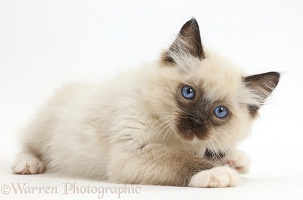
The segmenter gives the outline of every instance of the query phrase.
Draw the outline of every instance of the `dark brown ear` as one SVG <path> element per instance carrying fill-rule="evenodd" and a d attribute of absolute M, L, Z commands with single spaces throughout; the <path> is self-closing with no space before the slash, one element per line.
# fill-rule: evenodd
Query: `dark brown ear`
<path fill-rule="evenodd" d="M 253 93 L 254 93 L 256 100 L 259 104 L 252 105 L 248 105 L 248 108 L 252 116 L 256 115 L 258 110 L 264 103 L 266 99 L 272 92 L 275 89 L 278 84 L 280 78 L 280 74 L 277 72 L 268 72 L 266 73 L 253 75 L 251 76 L 244 77 L 244 81 L 246 85 L 247 88 Z"/>
<path fill-rule="evenodd" d="M 197 22 L 193 17 L 192 19 L 185 23 L 181 29 L 177 37 L 174 42 L 167 51 L 163 54 L 162 59 L 166 64 L 174 64 L 175 62 L 174 57 L 180 55 L 189 54 L 200 59 L 206 58 L 205 57 L 200 36 L 199 26 Z"/>

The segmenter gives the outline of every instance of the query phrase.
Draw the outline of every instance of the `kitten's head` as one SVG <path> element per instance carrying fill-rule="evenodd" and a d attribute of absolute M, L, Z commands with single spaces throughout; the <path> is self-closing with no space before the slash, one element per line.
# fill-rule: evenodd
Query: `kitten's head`
<path fill-rule="evenodd" d="M 212 145 L 219 146 L 223 149 L 234 144 L 247 135 L 250 131 L 252 121 L 256 118 L 259 109 L 267 98 L 278 84 L 280 75 L 276 72 L 271 72 L 249 76 L 245 76 L 240 70 L 235 68 L 231 62 L 219 55 L 204 50 L 201 42 L 198 24 L 194 18 L 183 25 L 176 39 L 167 51 L 162 54 L 156 78 L 152 80 L 152 87 L 151 94 L 154 101 L 152 108 L 155 112 L 159 121 L 162 121 L 180 137 L 187 141 L 191 141 L 195 138 L 205 141 L 209 144 L 208 148 L 212 149 Z"/>

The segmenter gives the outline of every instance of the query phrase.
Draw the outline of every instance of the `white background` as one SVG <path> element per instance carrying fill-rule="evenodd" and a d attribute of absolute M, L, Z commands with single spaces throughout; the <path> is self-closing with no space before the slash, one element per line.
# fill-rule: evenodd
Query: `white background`
<path fill-rule="evenodd" d="M 153 60 L 158 57 L 162 49 L 167 48 L 185 22 L 195 16 L 200 25 L 200 30 L 203 44 L 229 57 L 249 74 L 271 71 L 283 72 L 278 88 L 261 111 L 261 117 L 255 122 L 252 134 L 240 147 L 252 157 L 251 173 L 242 177 L 242 185 L 236 188 L 218 189 L 204 189 L 150 186 L 142 186 L 139 194 L 122 196 L 122 199 L 139 198 L 153 199 L 162 197 L 166 199 L 188 198 L 209 199 L 303 199 L 302 125 L 303 120 L 303 1 L 298 0 L 244 1 L 197 1 L 155 0 L 151 1 L 69 0 L 0 0 L 0 166 L 0 186 L 11 183 L 25 183 L 31 186 L 43 186 L 54 185 L 63 190 L 62 182 L 75 182 L 81 186 L 109 186 L 109 183 L 86 180 L 70 179 L 48 175 L 20 176 L 11 174 L 10 167 L 20 147 L 18 137 L 22 129 L 36 112 L 53 90 L 68 81 L 104 81 L 117 73 Z M 0 192 L 0 198 L 46 199 L 85 198 L 99 199 L 95 194 L 77 194 L 63 195 L 59 190 L 58 194 L 10 194 L 6 196 Z M 113 194 L 108 194 L 106 198 L 118 198 Z"/>

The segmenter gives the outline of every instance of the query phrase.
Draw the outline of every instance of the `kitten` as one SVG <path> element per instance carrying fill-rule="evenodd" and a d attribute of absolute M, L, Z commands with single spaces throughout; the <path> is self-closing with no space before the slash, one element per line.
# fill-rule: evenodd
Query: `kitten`
<path fill-rule="evenodd" d="M 239 173 L 244 173 L 248 171 L 250 161 L 244 153 L 235 149 L 236 144 L 247 136 L 250 132 L 252 121 L 256 118 L 260 107 L 278 84 L 280 75 L 276 72 L 271 72 L 249 76 L 245 76 L 240 70 L 235 68 L 228 60 L 212 52 L 203 49 L 201 42 L 198 24 L 194 18 L 183 25 L 176 39 L 166 52 L 162 54 L 160 59 L 151 64 L 143 66 L 136 71 L 125 73 L 114 79 L 102 84 L 68 84 L 58 91 L 47 103 L 25 131 L 23 141 L 23 150 L 12 168 L 15 173 L 24 174 L 34 174 L 41 173 L 45 170 L 52 173 L 96 179 L 119 183 L 146 184 L 201 187 L 226 187 L 239 185 Z"/>

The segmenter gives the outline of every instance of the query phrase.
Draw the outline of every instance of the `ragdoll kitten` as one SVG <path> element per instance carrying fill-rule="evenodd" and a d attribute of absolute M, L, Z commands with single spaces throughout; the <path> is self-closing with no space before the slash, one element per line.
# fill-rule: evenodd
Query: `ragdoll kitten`
<path fill-rule="evenodd" d="M 152 64 L 143 66 L 138 70 L 125 73 L 113 80 L 100 84 L 70 84 L 65 86 L 55 94 L 42 109 L 35 119 L 25 131 L 22 152 L 13 166 L 13 172 L 21 174 L 34 174 L 41 173 L 45 170 L 52 173 L 96 179 L 119 183 L 146 184 L 199 187 L 221 187 L 236 186 L 239 182 L 238 172 L 245 173 L 249 167 L 249 160 L 245 154 L 235 149 L 236 144 L 249 134 L 252 122 L 256 118 L 259 108 L 277 85 L 279 80 L 279 73 L 275 72 L 246 76 L 232 65 L 228 60 L 212 52 L 206 51 L 202 48 L 198 24 L 194 18 L 183 25 L 176 39 L 167 51 L 162 54 L 161 58 Z"/>

